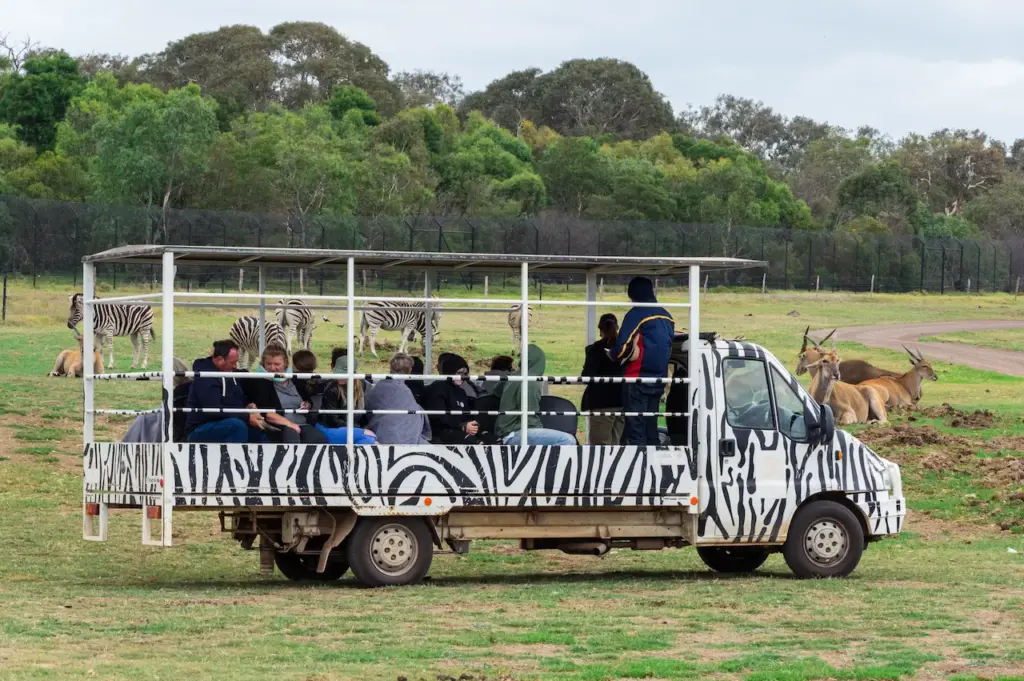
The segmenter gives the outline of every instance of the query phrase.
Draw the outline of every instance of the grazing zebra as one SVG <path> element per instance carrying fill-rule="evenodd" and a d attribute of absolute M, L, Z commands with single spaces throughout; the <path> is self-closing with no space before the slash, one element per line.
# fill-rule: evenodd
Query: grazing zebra
<path fill-rule="evenodd" d="M 402 330 L 402 342 L 399 351 L 404 353 L 407 349 L 409 340 L 413 340 L 418 332 L 424 344 L 426 331 L 424 303 L 386 302 L 375 301 L 366 303 L 366 307 L 403 308 L 401 309 L 369 309 L 361 311 L 359 354 L 363 355 L 364 345 L 368 333 L 371 353 L 376 359 L 377 355 L 375 345 L 377 333 L 382 330 Z M 436 340 L 439 336 L 439 311 L 434 310 L 431 317 L 432 338 Z"/>
<path fill-rule="evenodd" d="M 109 347 L 109 360 L 106 364 L 107 368 L 114 368 L 113 336 L 129 336 L 134 346 L 134 353 L 131 368 L 135 368 L 139 361 L 139 340 L 141 336 L 142 350 L 142 368 L 147 368 L 149 342 L 151 338 L 155 339 L 153 310 L 149 305 L 137 304 L 112 304 L 108 305 L 94 305 L 93 310 L 93 332 L 102 357 L 104 347 Z M 84 319 L 82 292 L 69 295 L 70 309 L 67 326 L 77 332 L 76 326 Z"/>
<path fill-rule="evenodd" d="M 507 320 L 512 332 L 513 344 L 513 349 L 518 349 L 521 344 L 521 321 L 520 305 L 514 305 L 509 313 Z M 527 322 L 530 327 L 533 323 L 533 313 L 532 306 L 527 305 Z"/>
<path fill-rule="evenodd" d="M 247 370 L 260 355 L 259 339 L 259 318 L 252 316 L 247 316 L 238 318 L 230 329 L 229 338 L 239 346 L 239 365 Z M 283 347 L 285 343 L 285 337 L 283 329 L 276 321 L 265 320 L 265 337 L 266 345 L 277 344 Z"/>
<path fill-rule="evenodd" d="M 313 331 L 316 325 L 315 312 L 299 299 L 282 299 L 277 302 L 282 306 L 276 310 L 278 322 L 284 330 L 286 338 L 286 349 L 289 355 L 292 354 L 292 338 L 297 335 L 298 342 L 306 349 L 310 349 Z M 326 316 L 321 315 L 324 322 L 330 322 Z"/>

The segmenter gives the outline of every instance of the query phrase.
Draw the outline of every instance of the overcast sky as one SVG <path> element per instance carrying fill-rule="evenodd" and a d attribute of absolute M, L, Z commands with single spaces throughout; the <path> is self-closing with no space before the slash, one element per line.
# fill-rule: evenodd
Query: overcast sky
<path fill-rule="evenodd" d="M 159 3 L 145 0 L 0 0 L 0 32 L 36 40 L 72 53 L 107 52 L 135 55 L 162 49 L 172 39 L 234 23 L 257 25 L 265 30 L 280 22 L 295 20 L 321 21 L 370 46 L 396 71 L 423 68 L 460 74 L 469 92 L 511 71 L 533 66 L 547 70 L 570 58 L 608 56 L 630 61 L 646 72 L 677 110 L 712 102 L 720 92 L 759 99 L 786 115 L 803 115 L 851 128 L 865 123 L 897 137 L 910 131 L 927 132 L 944 127 L 981 128 L 1000 140 L 1011 141 L 1024 133 L 1024 0 L 625 0 L 376 0 L 179 0 Z"/>

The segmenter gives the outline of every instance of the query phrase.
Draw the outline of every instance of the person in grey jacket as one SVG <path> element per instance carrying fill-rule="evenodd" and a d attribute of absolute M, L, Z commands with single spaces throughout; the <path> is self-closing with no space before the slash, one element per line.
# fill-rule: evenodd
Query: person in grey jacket
<path fill-rule="evenodd" d="M 376 435 L 378 444 L 412 445 L 429 444 L 432 436 L 430 424 L 426 415 L 414 413 L 406 414 L 370 414 L 368 428 Z M 365 398 L 365 407 L 367 411 L 386 410 L 403 410 L 411 412 L 421 411 L 422 407 L 416 401 L 404 380 L 384 380 L 368 391 Z M 390 361 L 391 374 L 411 374 L 413 367 L 412 357 L 403 353 L 398 353 Z"/>

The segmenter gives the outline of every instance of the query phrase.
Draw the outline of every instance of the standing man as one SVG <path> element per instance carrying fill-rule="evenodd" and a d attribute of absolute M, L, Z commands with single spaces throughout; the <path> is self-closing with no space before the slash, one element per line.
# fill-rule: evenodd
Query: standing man
<path fill-rule="evenodd" d="M 624 377 L 667 378 L 672 339 L 674 335 L 674 321 L 667 311 L 659 306 L 632 307 L 625 316 L 615 345 L 609 352 L 612 358 L 624 364 Z M 659 412 L 660 399 L 665 387 L 664 383 L 626 383 L 623 387 L 623 407 L 626 412 Z M 626 416 L 625 435 L 627 445 L 658 445 L 657 416 L 644 417 Z M 634 277 L 628 285 L 628 296 L 633 303 L 657 303 L 653 282 L 647 277 Z"/>

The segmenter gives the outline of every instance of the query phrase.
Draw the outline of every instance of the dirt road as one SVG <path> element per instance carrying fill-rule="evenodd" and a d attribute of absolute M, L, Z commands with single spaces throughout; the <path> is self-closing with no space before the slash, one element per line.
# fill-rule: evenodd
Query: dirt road
<path fill-rule="evenodd" d="M 918 342 L 919 338 L 947 333 L 968 332 L 1008 329 L 1024 329 L 1024 320 L 982 320 L 968 321 L 958 321 L 852 327 L 840 329 L 838 335 L 839 341 L 850 341 L 873 347 L 900 350 L 902 345 L 912 345 L 928 358 L 1016 376 L 1024 376 L 1024 353 L 955 343 Z"/>

